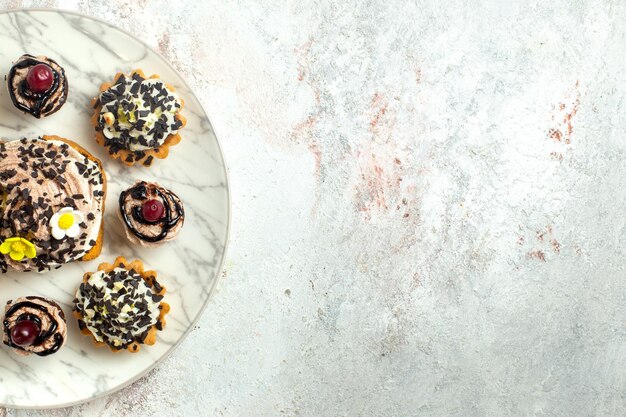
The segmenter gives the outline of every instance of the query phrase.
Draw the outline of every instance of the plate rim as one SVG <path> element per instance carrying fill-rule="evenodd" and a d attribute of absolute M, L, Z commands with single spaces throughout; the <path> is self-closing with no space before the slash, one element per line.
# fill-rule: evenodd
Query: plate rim
<path fill-rule="evenodd" d="M 117 392 L 131 385 L 156 368 L 176 350 L 188 336 L 204 313 L 213 296 L 216 286 L 222 275 L 230 241 L 230 236 L 232 220 L 232 203 L 230 185 L 229 171 L 220 138 L 210 117 L 204 106 L 186 80 L 174 66 L 165 57 L 144 41 L 128 31 L 100 18 L 77 11 L 60 8 L 48 7 L 25 7 L 0 10 L 0 15 L 28 12 L 51 12 L 72 15 L 92 20 L 119 31 L 135 40 L 158 57 L 179 77 L 183 84 L 191 93 L 198 103 L 209 123 L 215 137 L 218 150 L 221 157 L 225 181 L 227 208 L 227 216 L 224 246 L 219 264 L 213 281 L 206 297 L 198 313 L 178 340 L 159 358 L 144 370 L 123 383 L 94 396 L 74 401 L 50 405 L 17 405 L 0 402 L 0 408 L 13 409 L 20 409 L 43 410 L 71 407 L 100 399 Z"/>

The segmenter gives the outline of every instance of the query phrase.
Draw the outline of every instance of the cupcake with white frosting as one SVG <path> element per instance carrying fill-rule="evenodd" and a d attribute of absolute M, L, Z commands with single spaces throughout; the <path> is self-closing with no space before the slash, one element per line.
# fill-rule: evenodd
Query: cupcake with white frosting
<path fill-rule="evenodd" d="M 140 164 L 144 166 L 150 166 L 155 158 L 164 159 L 169 153 L 169 147 L 181 142 L 179 131 L 186 124 L 186 120 L 181 114 L 184 103 L 173 87 L 160 79 L 157 74 L 147 78 L 141 70 L 134 70 L 130 75 L 118 73 L 112 83 L 103 83 L 100 89 L 100 93 L 92 102 L 94 113 L 92 120 L 96 133 L 96 141 L 106 148 L 111 158 L 118 159 L 128 165 Z"/>
<path fill-rule="evenodd" d="M 169 312 L 170 306 L 162 301 L 166 290 L 157 280 L 156 271 L 145 270 L 142 262 L 138 260 L 128 262 L 124 257 L 118 257 L 113 264 L 102 263 L 96 272 L 89 272 L 84 275 L 83 281 L 76 292 L 73 313 L 77 320 L 82 333 L 91 336 L 97 346 L 107 346 L 114 351 L 127 350 L 134 353 L 139 351 L 141 345 L 153 345 L 156 341 L 157 331 L 163 330 L 165 323 L 165 315 Z"/>

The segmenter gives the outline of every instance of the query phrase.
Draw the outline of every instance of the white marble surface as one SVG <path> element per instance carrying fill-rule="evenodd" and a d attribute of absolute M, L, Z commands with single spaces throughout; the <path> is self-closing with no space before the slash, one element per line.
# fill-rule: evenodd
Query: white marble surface
<path fill-rule="evenodd" d="M 71 8 L 116 22 L 161 51 L 187 78 L 205 106 L 223 142 L 231 176 L 234 220 L 226 272 L 198 327 L 171 358 L 149 376 L 123 392 L 76 408 L 52 411 L 3 411 L 0 416 L 243 416 L 618 416 L 626 414 L 626 282 L 624 275 L 626 168 L 624 89 L 626 75 L 626 3 L 618 1 L 488 2 L 395 1 L 345 2 L 299 1 L 111 1 L 4 1 L 5 6 L 44 5 Z"/>

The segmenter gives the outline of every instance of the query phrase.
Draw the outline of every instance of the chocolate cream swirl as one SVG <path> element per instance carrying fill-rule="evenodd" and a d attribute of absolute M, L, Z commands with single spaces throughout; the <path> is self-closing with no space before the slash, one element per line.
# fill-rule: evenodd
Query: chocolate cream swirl
<path fill-rule="evenodd" d="M 5 308 L 5 316 L 3 320 L 4 333 L 3 334 L 3 343 L 15 349 L 17 354 L 26 356 L 32 353 L 41 356 L 47 356 L 57 352 L 64 345 L 66 338 L 66 322 L 64 314 L 60 306 L 54 301 L 40 297 L 31 296 L 27 297 L 21 297 L 13 301 L 9 301 Z M 20 346 L 13 343 L 10 335 L 13 328 L 16 324 L 23 320 L 31 320 L 38 324 L 40 332 L 34 343 L 29 346 Z"/>
<path fill-rule="evenodd" d="M 149 247 L 153 247 L 170 240 L 174 239 L 184 224 L 184 210 L 180 197 L 156 183 L 152 183 L 144 181 L 139 181 L 130 188 L 120 194 L 119 203 L 120 209 L 119 214 L 125 226 L 127 236 L 130 241 Z M 151 222 L 143 218 L 141 207 L 147 200 L 158 200 L 164 205 L 164 217 L 156 222 Z"/>
<path fill-rule="evenodd" d="M 0 242 L 12 237 L 23 237 L 35 245 L 37 256 L 31 259 L 27 258 L 16 262 L 7 255 L 0 255 L 0 272 L 33 270 L 42 272 L 81 258 L 94 247 L 101 227 L 105 177 L 98 164 L 94 161 L 86 157 L 64 142 L 57 140 L 24 139 L 0 144 Z M 70 207 L 83 213 L 84 220 L 80 225 L 80 233 L 75 238 L 67 237 L 57 241 L 51 234 L 50 219 L 63 207 Z"/>
<path fill-rule="evenodd" d="M 67 99 L 68 91 L 68 84 L 64 69 L 55 61 L 44 56 L 40 56 L 36 57 L 31 55 L 24 54 L 15 62 L 10 71 L 7 79 L 10 96 L 14 104 L 17 108 L 34 116 L 40 118 L 50 115 L 60 109 Z M 26 81 L 29 70 L 37 64 L 47 64 L 51 69 L 54 77 L 52 86 L 46 92 L 40 93 L 35 93 L 29 89 Z"/>

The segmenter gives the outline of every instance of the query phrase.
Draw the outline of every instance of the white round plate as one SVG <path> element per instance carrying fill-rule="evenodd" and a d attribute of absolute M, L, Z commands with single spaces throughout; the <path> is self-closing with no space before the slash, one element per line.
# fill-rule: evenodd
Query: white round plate
<path fill-rule="evenodd" d="M 0 137 L 7 140 L 53 134 L 72 139 L 102 160 L 108 180 L 105 217 L 105 238 L 102 255 L 94 261 L 69 264 L 57 270 L 43 274 L 33 272 L 0 274 L 0 305 L 19 296 L 37 295 L 52 298 L 62 306 L 68 320 L 67 344 L 57 353 L 47 357 L 21 357 L 0 343 L 0 406 L 20 408 L 47 408 L 68 406 L 108 394 L 133 382 L 162 361 L 190 331 L 204 309 L 220 272 L 228 235 L 230 208 L 226 171 L 219 144 L 208 118 L 197 99 L 184 81 L 162 57 L 134 37 L 102 21 L 65 11 L 32 9 L 0 13 L 0 73 L 7 74 L 14 60 L 25 53 L 48 56 L 64 67 L 69 85 L 69 99 L 58 112 L 40 120 L 17 110 L 12 104 L 5 84 L 0 87 Z M 71 314 L 73 296 L 84 272 L 94 271 L 100 262 L 112 262 L 117 255 L 143 260 L 146 266 L 158 272 L 159 280 L 167 289 L 166 300 L 172 307 L 164 331 L 158 333 L 157 344 L 143 348 L 139 353 L 114 353 L 106 348 L 97 348 L 88 337 L 81 334 Z M 168 159 L 155 161 L 151 167 L 128 167 L 111 158 L 94 141 L 94 130 L 90 123 L 90 100 L 98 93 L 100 84 L 111 80 L 118 71 L 128 72 L 136 68 L 142 68 L 147 75 L 157 74 L 175 87 L 185 102 L 183 113 L 189 122 L 181 132 L 182 142 L 170 148 Z M 156 181 L 178 194 L 185 205 L 185 224 L 177 239 L 152 250 L 129 245 L 116 214 L 118 194 L 138 179 Z"/>

